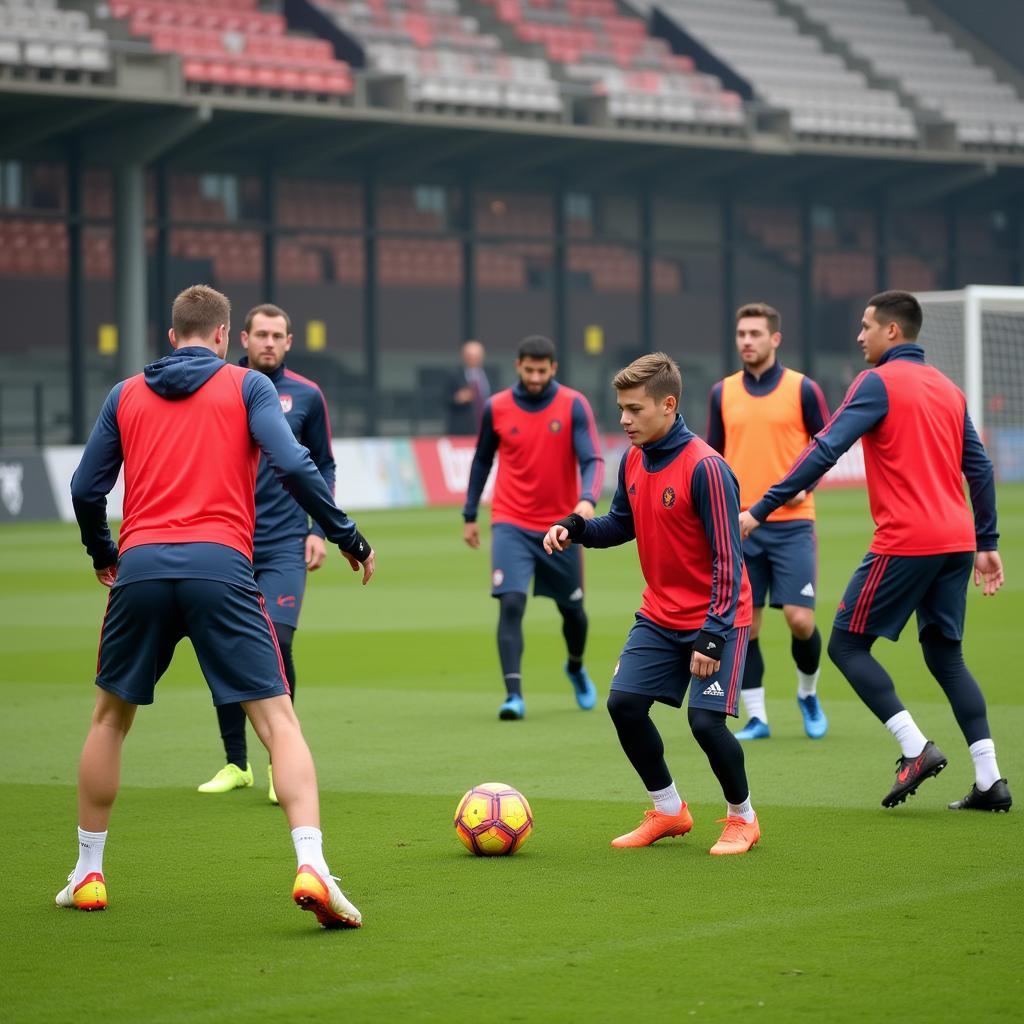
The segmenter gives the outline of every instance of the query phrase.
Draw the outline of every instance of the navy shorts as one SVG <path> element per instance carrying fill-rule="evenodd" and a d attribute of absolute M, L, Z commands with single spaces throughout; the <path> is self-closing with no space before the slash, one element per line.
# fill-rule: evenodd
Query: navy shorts
<path fill-rule="evenodd" d="M 166 670 L 178 641 L 189 636 L 216 706 L 287 694 L 289 689 L 275 633 L 262 596 L 257 589 L 219 581 L 188 579 L 144 579 L 111 589 L 100 638 L 96 685 L 135 705 L 153 704 L 155 685 Z"/>
<path fill-rule="evenodd" d="M 868 553 L 852 577 L 840 602 L 834 622 L 835 627 L 853 633 L 897 639 L 912 613 L 916 612 L 919 633 L 930 625 L 937 625 L 943 636 L 951 640 L 962 641 L 966 608 L 966 594 L 974 562 L 974 551 L 920 556 L 903 556 Z"/>
<path fill-rule="evenodd" d="M 532 578 L 534 585 L 534 595 L 552 598 L 561 606 L 579 605 L 583 599 L 583 571 L 582 548 L 574 544 L 566 551 L 547 554 L 542 545 L 544 533 L 526 530 L 507 523 L 499 523 L 492 526 L 492 596 L 515 592 L 528 593 Z"/>
<path fill-rule="evenodd" d="M 743 543 L 743 554 L 751 586 L 754 607 L 763 608 L 770 591 L 770 607 L 777 608 L 787 604 L 814 609 L 817 583 L 817 544 L 813 520 L 799 520 L 764 524 L 752 533 Z"/>
<path fill-rule="evenodd" d="M 699 630 L 684 632 L 663 628 L 638 613 L 613 674 L 611 689 L 637 694 L 679 708 L 689 687 L 689 706 L 722 712 L 735 717 L 738 713 L 738 698 L 747 650 L 749 626 L 737 627 L 728 632 L 719 671 L 709 679 L 698 680 L 691 677 L 690 664 L 693 644 L 699 634 Z"/>
<path fill-rule="evenodd" d="M 305 538 L 299 539 L 296 546 L 294 537 L 285 545 L 268 549 L 256 549 L 254 553 L 253 568 L 256 583 L 264 598 L 270 618 L 273 622 L 291 627 L 294 631 L 297 627 L 306 585 L 307 571 L 305 560 Z"/>

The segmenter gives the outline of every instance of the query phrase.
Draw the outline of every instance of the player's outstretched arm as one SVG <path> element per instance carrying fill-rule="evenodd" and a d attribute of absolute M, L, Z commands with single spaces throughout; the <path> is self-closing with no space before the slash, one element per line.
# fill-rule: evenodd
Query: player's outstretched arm
<path fill-rule="evenodd" d="M 980 551 L 975 554 L 974 577 L 975 586 L 983 586 L 983 596 L 992 596 L 1001 588 L 1004 582 L 1004 573 L 1001 558 L 998 551 Z"/>
<path fill-rule="evenodd" d="M 254 371 L 245 375 L 241 394 L 247 408 L 250 433 L 264 453 L 271 468 L 282 484 L 309 515 L 322 526 L 328 540 L 337 545 L 346 556 L 350 555 L 363 565 L 373 555 L 372 548 L 347 515 L 337 507 L 323 477 L 310 457 L 307 449 L 297 442 L 281 410 L 278 394 L 268 378 Z"/>

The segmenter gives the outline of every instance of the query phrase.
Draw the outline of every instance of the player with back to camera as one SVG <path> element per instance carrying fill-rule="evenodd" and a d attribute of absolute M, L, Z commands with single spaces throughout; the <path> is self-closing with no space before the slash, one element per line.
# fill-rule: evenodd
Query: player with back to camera
<path fill-rule="evenodd" d="M 856 377 L 835 415 L 798 458 L 787 475 L 741 516 L 741 529 L 746 537 L 785 501 L 820 478 L 859 437 L 862 441 L 867 486 L 875 532 L 869 551 L 851 579 L 838 607 L 827 652 L 861 699 L 892 734 L 901 747 L 894 784 L 882 800 L 883 807 L 895 807 L 946 766 L 948 760 L 934 742 L 927 740 L 898 696 L 892 679 L 871 652 L 879 636 L 896 642 L 911 614 L 915 612 L 924 662 L 947 696 L 974 763 L 975 782 L 965 797 L 948 805 L 953 810 L 1008 811 L 1012 802 L 1007 782 L 999 772 L 983 694 L 964 662 L 962 650 L 968 584 L 972 571 L 985 596 L 995 595 L 1005 580 L 999 552 L 993 467 L 972 423 L 963 394 L 948 378 L 925 362 L 925 349 L 916 342 L 924 319 L 917 298 L 905 291 L 886 291 L 870 298 L 857 337 L 869 368 Z M 973 518 L 964 495 L 963 478 L 969 484 Z"/>
<path fill-rule="evenodd" d="M 362 916 L 336 885 L 323 854 L 315 767 L 288 695 L 288 685 L 276 636 L 253 576 L 254 491 L 260 450 L 293 496 L 322 527 L 366 584 L 374 574 L 375 554 L 349 518 L 337 507 L 320 473 L 285 421 L 277 392 L 264 374 L 224 362 L 229 340 L 230 302 L 214 289 L 197 284 L 175 298 L 169 335 L 174 352 L 113 387 L 102 408 L 70 487 L 83 541 L 101 584 L 111 588 L 101 632 L 96 679 L 96 703 L 79 766 L 79 858 L 66 886 L 56 897 L 57 906 L 95 911 L 108 905 L 102 861 L 109 819 L 119 786 L 122 747 L 139 705 L 152 704 L 155 685 L 167 668 L 179 639 L 189 636 L 216 705 L 240 702 L 274 762 L 276 791 L 289 823 L 298 863 L 292 898 L 327 928 L 359 927 Z M 124 515 L 117 545 L 112 542 L 106 518 L 106 498 L 124 464 Z"/>
<path fill-rule="evenodd" d="M 253 569 L 280 647 L 291 698 L 294 703 L 296 679 L 292 647 L 305 592 L 307 572 L 317 571 L 326 559 L 326 546 L 322 529 L 283 487 L 263 454 L 257 471 Z M 261 304 L 248 311 L 239 340 L 247 353 L 239 363 L 266 375 L 277 391 L 284 416 L 297 441 L 306 448 L 333 495 L 336 475 L 330 425 L 325 398 L 316 383 L 287 369 L 284 360 L 293 343 L 289 314 L 274 304 Z M 217 706 L 216 710 L 227 763 L 207 782 L 197 787 L 200 793 L 222 793 L 253 785 L 253 774 L 247 758 L 246 715 L 237 702 Z M 268 765 L 268 797 L 276 805 L 272 765 Z"/>
<path fill-rule="evenodd" d="M 480 545 L 477 509 L 496 453 L 500 459 L 491 510 L 492 536 L 492 595 L 499 600 L 498 649 L 506 697 L 499 710 L 500 720 L 519 720 L 525 715 L 521 670 L 524 642 L 522 624 L 531 577 L 535 595 L 551 597 L 558 604 L 568 656 L 564 668 L 581 710 L 593 709 L 597 691 L 583 663 L 588 623 L 584 608 L 582 556 L 578 550 L 547 559 L 542 544 L 547 525 L 570 504 L 584 520 L 592 517 L 602 489 L 604 465 L 593 414 L 584 395 L 556 381 L 557 363 L 554 343 L 542 336 L 529 336 L 520 345 L 516 362 L 517 384 L 488 398 L 472 464 L 463 515 L 465 543 L 476 550 Z"/>
<path fill-rule="evenodd" d="M 736 312 L 736 344 L 744 368 L 714 385 L 710 396 L 707 442 L 723 456 L 739 480 L 741 508 L 747 509 L 785 471 L 830 417 L 821 388 L 809 377 L 783 366 L 776 356 L 782 340 L 780 313 L 764 303 L 747 303 Z M 754 611 L 741 691 L 748 722 L 736 736 L 743 741 L 770 737 L 764 685 L 764 661 L 758 641 L 769 591 L 771 608 L 781 608 L 791 635 L 791 651 L 797 673 L 797 699 L 807 737 L 822 738 L 829 727 L 817 694 L 822 644 L 814 613 L 817 576 L 817 548 L 814 499 L 810 488 L 798 493 L 776 510 L 763 528 L 743 542 L 743 553 L 751 585 Z"/>
<path fill-rule="evenodd" d="M 683 385 L 678 365 L 664 353 L 651 353 L 633 362 L 613 378 L 622 424 L 631 444 L 620 463 L 617 488 L 608 513 L 589 521 L 574 512 L 550 527 L 544 539 L 545 551 L 561 552 L 575 542 L 587 547 L 612 547 L 635 539 L 646 586 L 640 606 L 613 675 L 607 706 L 623 749 L 655 804 L 636 829 L 611 841 L 614 847 L 644 847 L 666 837 L 685 835 L 694 822 L 666 764 L 662 738 L 649 713 L 655 700 L 679 709 L 689 688 L 688 723 L 721 786 L 727 805 L 724 831 L 710 851 L 714 856 L 747 853 L 760 837 L 759 823 L 751 803 L 742 747 L 725 723 L 728 715 L 735 716 L 752 611 L 750 588 L 743 562 L 738 524 L 739 488 L 729 466 L 709 445 L 690 431 L 677 411 Z"/>

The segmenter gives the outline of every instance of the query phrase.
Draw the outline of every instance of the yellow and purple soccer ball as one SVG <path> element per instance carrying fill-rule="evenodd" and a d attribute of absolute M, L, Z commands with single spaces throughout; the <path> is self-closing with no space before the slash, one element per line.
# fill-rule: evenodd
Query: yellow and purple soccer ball
<path fill-rule="evenodd" d="M 454 818 L 456 832 L 465 846 L 477 856 L 498 856 L 514 854 L 523 844 L 533 829 L 533 816 L 527 799 L 513 787 L 500 783 L 485 783 L 472 788 L 460 800 Z"/>

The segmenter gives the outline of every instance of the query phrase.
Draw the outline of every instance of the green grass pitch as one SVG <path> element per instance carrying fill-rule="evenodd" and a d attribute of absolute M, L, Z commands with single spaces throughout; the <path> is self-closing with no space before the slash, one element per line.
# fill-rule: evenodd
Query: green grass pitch
<path fill-rule="evenodd" d="M 748 771 L 764 839 L 747 857 L 710 858 L 725 806 L 682 713 L 656 710 L 674 776 L 697 821 L 691 835 L 644 850 L 612 850 L 608 839 L 637 824 L 648 798 L 619 749 L 605 710 L 579 712 L 563 674 L 559 620 L 550 601 L 529 602 L 524 675 L 528 719 L 506 724 L 495 717 L 501 697 L 487 553 L 465 549 L 454 509 L 365 514 L 358 521 L 379 551 L 378 576 L 365 591 L 337 554 L 311 581 L 295 646 L 300 716 L 318 764 L 329 862 L 366 918 L 362 931 L 323 933 L 289 901 L 294 857 L 282 813 L 265 802 L 265 753 L 250 739 L 257 787 L 217 797 L 194 792 L 222 761 L 215 717 L 187 642 L 129 738 L 105 865 L 112 905 L 105 914 L 59 911 L 52 902 L 75 858 L 75 766 L 92 704 L 96 641 L 105 601 L 71 525 L 19 526 L 0 529 L 0 695 L 0 847 L 7 885 L 0 941 L 3 1021 L 209 1022 L 378 1021 L 919 1021 L 1020 1019 L 1024 954 L 1021 841 L 1024 837 L 1024 672 L 1018 640 L 1024 617 L 1024 487 L 1000 490 L 1002 549 L 1009 582 L 994 600 L 970 595 L 966 657 L 986 692 L 1001 768 L 1021 802 L 1009 815 L 957 815 L 944 808 L 973 781 L 969 755 L 943 697 L 924 669 L 912 625 L 899 645 L 877 646 L 923 730 L 950 756 L 950 767 L 901 808 L 882 810 L 898 748 L 827 663 L 820 686 L 832 730 L 818 743 L 803 738 L 783 621 L 771 612 L 763 634 L 773 739 L 746 747 Z M 480 860 L 464 851 L 450 824 L 457 800 L 470 785 L 488 781 L 512 783 L 530 798 L 537 823 L 525 848 L 513 858 Z M 603 693 L 638 601 L 640 581 L 633 547 L 587 554 L 590 670 Z M 866 548 L 870 524 L 863 493 L 820 495 L 820 618 L 825 636 L 841 589 Z"/>

